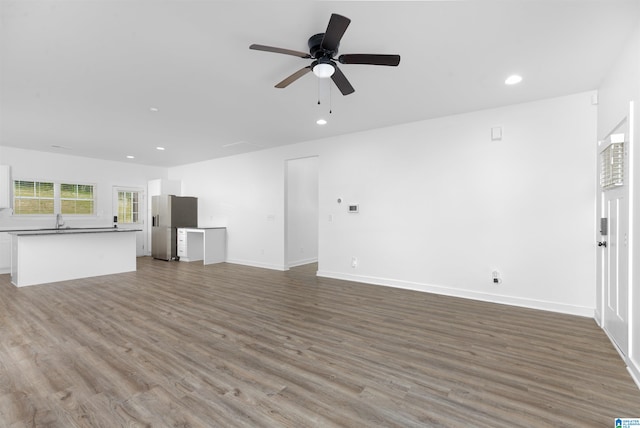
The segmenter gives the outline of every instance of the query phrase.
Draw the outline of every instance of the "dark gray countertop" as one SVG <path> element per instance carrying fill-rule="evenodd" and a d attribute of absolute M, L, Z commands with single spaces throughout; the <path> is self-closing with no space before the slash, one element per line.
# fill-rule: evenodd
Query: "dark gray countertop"
<path fill-rule="evenodd" d="M 201 230 L 216 229 L 226 229 L 226 226 L 223 226 L 219 227 L 181 227 L 177 229 L 197 230 Z"/>
<path fill-rule="evenodd" d="M 19 230 L 6 230 L 1 232 L 3 232 L 18 236 L 35 236 L 44 235 L 75 234 L 98 233 L 132 232 L 142 231 L 142 229 L 131 229 L 107 227 L 100 228 L 72 228 L 50 229 L 41 229 Z"/>

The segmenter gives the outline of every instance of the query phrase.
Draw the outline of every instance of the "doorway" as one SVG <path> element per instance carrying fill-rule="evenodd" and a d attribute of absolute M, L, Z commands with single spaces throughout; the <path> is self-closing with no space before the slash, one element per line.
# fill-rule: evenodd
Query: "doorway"
<path fill-rule="evenodd" d="M 288 268 L 318 262 L 319 192 L 319 156 L 301 158 L 286 160 L 285 171 L 285 267 Z"/>
<path fill-rule="evenodd" d="M 127 229 L 143 229 L 136 233 L 136 256 L 140 257 L 145 255 L 146 248 L 145 247 L 147 231 L 145 227 L 146 207 L 144 190 L 139 188 L 119 187 L 113 187 L 113 222 L 118 228 Z"/>

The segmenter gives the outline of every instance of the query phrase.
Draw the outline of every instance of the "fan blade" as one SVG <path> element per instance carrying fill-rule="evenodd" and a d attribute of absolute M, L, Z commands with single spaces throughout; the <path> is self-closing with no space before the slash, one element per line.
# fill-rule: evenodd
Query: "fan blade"
<path fill-rule="evenodd" d="M 342 37 L 351 21 L 349 18 L 336 14 L 332 14 L 320 47 L 328 51 L 336 51 Z"/>
<path fill-rule="evenodd" d="M 311 71 L 311 66 L 307 66 L 297 71 L 274 86 L 277 88 L 284 88 L 286 87 L 303 76 Z"/>
<path fill-rule="evenodd" d="M 400 55 L 390 55 L 368 54 L 347 54 L 339 56 L 338 61 L 343 64 L 362 64 L 375 65 L 398 66 L 400 59 Z"/>
<path fill-rule="evenodd" d="M 353 93 L 355 90 L 351 85 L 345 76 L 336 65 L 334 74 L 331 77 L 333 81 L 336 85 L 343 95 L 347 95 Z"/>
<path fill-rule="evenodd" d="M 307 59 L 312 57 L 308 53 L 292 50 L 287 49 L 256 44 L 252 44 L 249 48 L 253 50 L 256 50 L 276 53 L 285 54 Z"/>

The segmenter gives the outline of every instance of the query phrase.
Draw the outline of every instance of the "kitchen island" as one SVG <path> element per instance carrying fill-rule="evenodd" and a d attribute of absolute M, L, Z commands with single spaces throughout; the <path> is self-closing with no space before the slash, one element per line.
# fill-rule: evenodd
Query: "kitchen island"
<path fill-rule="evenodd" d="M 51 229 L 11 231 L 11 282 L 18 287 L 132 271 L 136 270 L 136 229 L 100 228 L 74 228 L 72 229 Z"/>

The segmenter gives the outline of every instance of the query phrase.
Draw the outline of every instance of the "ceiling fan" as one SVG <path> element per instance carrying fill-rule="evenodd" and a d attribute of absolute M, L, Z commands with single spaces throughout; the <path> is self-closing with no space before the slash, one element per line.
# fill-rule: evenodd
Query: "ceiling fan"
<path fill-rule="evenodd" d="M 344 54 L 337 57 L 339 44 L 351 20 L 338 14 L 332 14 L 325 32 L 311 36 L 308 41 L 309 53 L 281 48 L 255 44 L 250 45 L 250 49 L 290 55 L 306 59 L 314 59 L 311 64 L 302 68 L 275 85 L 276 88 L 284 88 L 308 73 L 312 71 L 319 78 L 331 78 L 343 95 L 352 94 L 355 90 L 341 71 L 337 66 L 336 61 L 342 64 L 362 64 L 375 65 L 398 66 L 400 59 L 400 55 L 364 54 Z"/>

